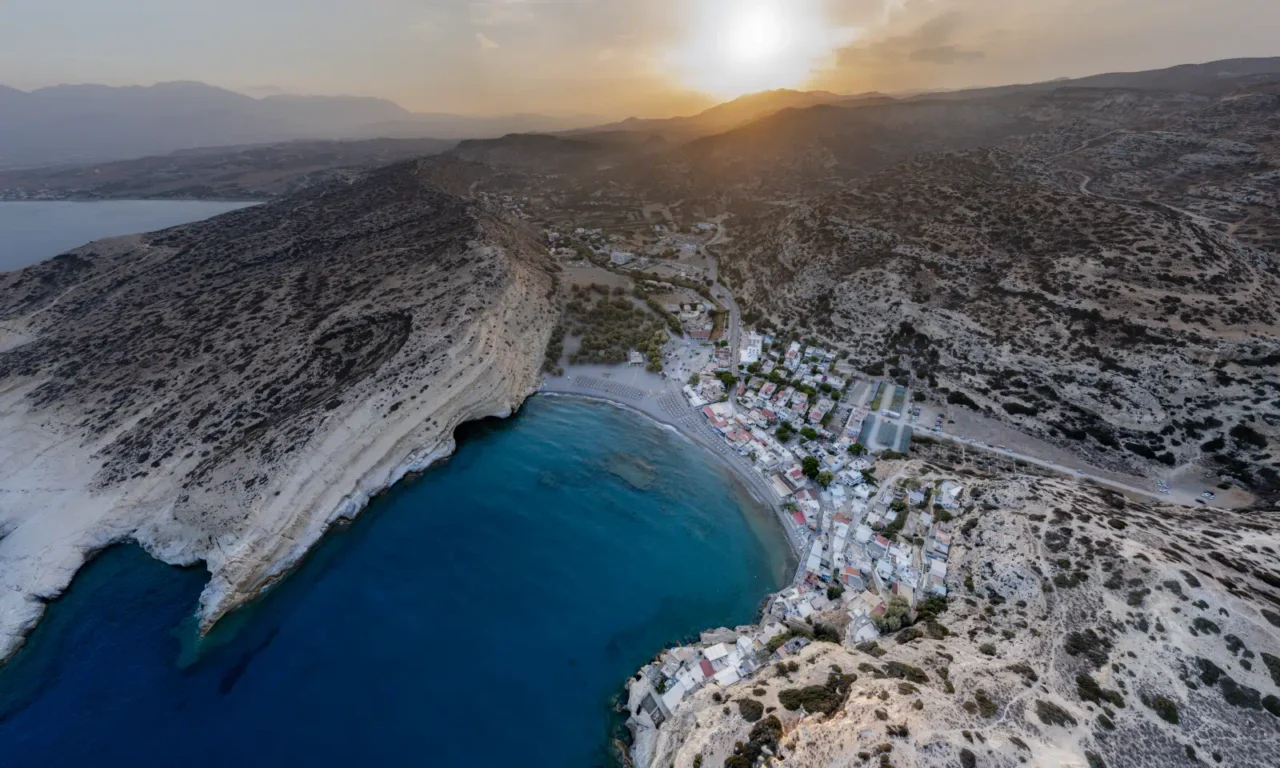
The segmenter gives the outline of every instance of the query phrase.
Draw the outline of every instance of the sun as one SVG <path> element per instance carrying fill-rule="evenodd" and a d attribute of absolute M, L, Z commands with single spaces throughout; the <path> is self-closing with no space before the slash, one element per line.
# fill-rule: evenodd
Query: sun
<path fill-rule="evenodd" d="M 837 48 L 852 37 L 849 30 L 835 29 L 826 23 L 820 0 L 701 0 L 691 17 L 687 36 L 669 56 L 669 70 L 682 85 L 718 98 L 732 98 L 757 91 L 803 87 L 820 67 L 828 63 Z"/>
<path fill-rule="evenodd" d="M 783 20 L 776 16 L 772 8 L 760 7 L 751 10 L 729 24 L 724 32 L 724 51 L 727 59 L 739 65 L 766 64 L 775 61 L 784 50 L 787 36 Z"/>

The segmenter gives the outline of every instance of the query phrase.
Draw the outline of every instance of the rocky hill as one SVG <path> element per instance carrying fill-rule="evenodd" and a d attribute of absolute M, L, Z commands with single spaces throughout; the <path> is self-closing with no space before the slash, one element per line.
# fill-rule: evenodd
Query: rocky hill
<path fill-rule="evenodd" d="M 333 522 L 357 514 L 371 495 L 453 450 L 453 429 L 465 420 L 511 413 L 534 386 L 555 318 L 556 271 L 530 233 L 425 183 L 413 161 L 239 212 L 157 233 L 98 242 L 22 271 L 0 275 L 0 656 L 6 657 L 93 552 L 132 539 L 169 564 L 204 564 L 212 575 L 199 604 L 205 628 L 289 570 Z"/>
<path fill-rule="evenodd" d="M 362 142 L 301 141 L 255 146 L 194 150 L 107 163 L 0 172 L 0 200 L 67 199 L 75 200 L 132 199 L 267 200 L 392 163 L 443 152 L 453 147 L 456 142 L 431 139 L 411 140 L 377 139 Z"/>
<path fill-rule="evenodd" d="M 820 623 L 838 632 L 768 664 L 748 680 L 728 686 L 710 683 L 693 694 L 660 729 L 638 729 L 634 754 L 640 767 L 751 766 L 759 755 L 774 755 L 774 765 L 1011 768 L 1022 765 L 1157 768 L 1204 765 L 1255 766 L 1280 764 L 1280 572 L 1276 566 L 1280 541 L 1274 517 L 1145 504 L 1068 480 L 997 472 L 973 484 L 974 506 L 958 516 L 945 607 L 899 631 L 861 644 L 843 636 L 844 613 L 816 614 L 793 631 L 812 636 Z M 959 457 L 944 449 L 919 468 L 927 475 L 951 471 Z M 738 633 L 722 629 L 716 642 L 732 642 Z"/>
<path fill-rule="evenodd" d="M 1275 254 L 1252 247 L 1215 228 L 1156 203 L 1122 201 L 1089 194 L 1062 182 L 1055 167 L 999 150 L 976 150 L 963 153 L 919 156 L 833 194 L 801 202 L 740 224 L 724 253 L 721 270 L 752 312 L 798 335 L 815 336 L 850 353 L 863 369 L 921 382 L 955 403 L 977 407 L 1110 466 L 1175 468 L 1197 460 L 1259 492 L 1280 493 L 1277 458 L 1280 441 L 1280 393 L 1274 371 L 1280 356 L 1280 265 Z"/>
<path fill-rule="evenodd" d="M 1091 137 L 1119 127 L 1157 124 L 1180 110 L 1213 102 L 1211 97 L 1200 94 L 1114 88 L 1066 87 L 942 96 L 887 102 L 872 100 L 789 109 L 723 133 L 703 137 L 642 163 L 622 166 L 614 176 L 673 193 L 733 195 L 808 196 L 835 189 L 923 153 L 962 150 L 1034 141 L 1037 150 L 1050 153 L 1078 147 L 1081 135 Z M 1042 139 L 1047 135 L 1067 144 L 1060 148 Z"/>
<path fill-rule="evenodd" d="M 1154 200 L 1184 211 L 1246 243 L 1280 253 L 1280 83 L 1272 82 L 1237 90 L 1223 98 L 1175 112 L 1155 126 L 1125 126 L 1059 158 L 1059 163 L 1088 181 L 1088 189 L 1097 194 L 1129 199 Z"/>

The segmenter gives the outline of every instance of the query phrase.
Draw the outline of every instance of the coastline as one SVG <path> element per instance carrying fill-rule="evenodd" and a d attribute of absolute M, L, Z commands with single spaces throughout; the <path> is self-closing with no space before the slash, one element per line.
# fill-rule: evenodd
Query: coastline
<path fill-rule="evenodd" d="M 798 539 L 788 523 L 789 517 L 775 497 L 763 476 L 741 463 L 733 460 L 719 450 L 708 437 L 682 420 L 671 418 L 660 408 L 648 409 L 619 397 L 612 397 L 603 391 L 582 391 L 592 389 L 588 386 L 573 384 L 571 375 L 554 379 L 544 378 L 543 385 L 533 394 L 537 396 L 577 398 L 602 402 L 643 416 L 705 450 L 722 466 L 726 468 L 753 499 L 772 510 L 791 551 L 798 562 L 807 550 L 807 544 Z M 697 417 L 691 409 L 688 414 Z"/>

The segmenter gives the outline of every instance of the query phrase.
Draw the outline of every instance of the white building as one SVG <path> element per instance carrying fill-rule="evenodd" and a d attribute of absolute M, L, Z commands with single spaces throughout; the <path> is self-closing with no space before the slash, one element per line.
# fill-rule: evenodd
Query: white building
<path fill-rule="evenodd" d="M 763 352 L 763 336 L 753 332 L 747 334 L 742 342 L 741 357 L 741 362 L 746 365 L 759 362 Z"/>
<path fill-rule="evenodd" d="M 622 251 L 613 251 L 610 256 L 610 262 L 612 265 L 619 266 L 625 265 L 633 261 L 635 257 L 633 253 Z"/>

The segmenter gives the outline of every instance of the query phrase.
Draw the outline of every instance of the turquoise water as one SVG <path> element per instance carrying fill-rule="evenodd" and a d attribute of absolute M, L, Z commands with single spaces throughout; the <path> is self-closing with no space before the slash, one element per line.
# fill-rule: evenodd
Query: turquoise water
<path fill-rule="evenodd" d="M 34 264 L 98 239 L 154 231 L 208 218 L 254 204 L 240 202 L 140 200 L 83 202 L 52 201 L 28 202 L 0 202 L 0 273 Z"/>
<path fill-rule="evenodd" d="M 350 526 L 331 533 L 297 572 L 194 648 L 189 619 L 206 576 L 201 569 L 174 569 L 150 559 L 136 547 L 114 547 L 85 568 L 0 676 L 0 762 L 6 766 L 292 765 L 593 766 L 610 764 L 610 736 L 618 721 L 610 702 L 627 678 L 665 645 L 709 627 L 750 622 L 763 598 L 786 579 L 789 558 L 782 533 L 768 511 L 752 503 L 709 455 L 639 416 L 598 402 L 536 397 L 513 419 L 463 427 L 455 457 L 378 499 Z"/>

